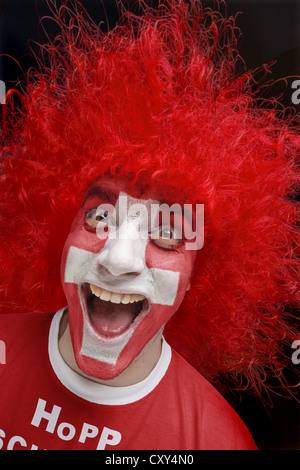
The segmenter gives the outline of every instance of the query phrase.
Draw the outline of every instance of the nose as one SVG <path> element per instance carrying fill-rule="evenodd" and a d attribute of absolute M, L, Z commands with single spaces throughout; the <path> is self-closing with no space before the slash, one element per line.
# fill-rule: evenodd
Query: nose
<path fill-rule="evenodd" d="M 102 267 L 106 271 L 112 276 L 117 277 L 128 274 L 138 275 L 143 271 L 145 264 L 145 240 L 142 240 L 140 236 L 132 237 L 132 231 L 120 229 L 113 238 L 108 238 L 103 249 L 102 249 L 97 258 L 98 266 Z"/>

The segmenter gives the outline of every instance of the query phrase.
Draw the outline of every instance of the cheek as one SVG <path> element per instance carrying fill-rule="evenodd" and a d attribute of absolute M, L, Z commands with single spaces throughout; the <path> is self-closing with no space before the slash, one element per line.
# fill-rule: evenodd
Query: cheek
<path fill-rule="evenodd" d="M 83 216 L 79 213 L 73 223 L 69 234 L 67 238 L 63 249 L 61 263 L 61 276 L 63 284 L 64 282 L 64 275 L 67 258 L 69 250 L 71 246 L 85 250 L 94 253 L 99 253 L 102 249 L 106 243 L 106 239 L 100 239 L 96 233 L 91 232 L 87 231 L 84 227 Z"/>
<path fill-rule="evenodd" d="M 193 251 L 186 251 L 184 247 L 177 251 L 170 251 L 164 250 L 154 245 L 153 243 L 149 242 L 146 247 L 145 260 L 148 268 L 156 268 L 179 273 L 178 289 L 175 301 L 173 307 L 178 307 L 184 296 L 188 287 L 193 267 L 195 255 Z"/>

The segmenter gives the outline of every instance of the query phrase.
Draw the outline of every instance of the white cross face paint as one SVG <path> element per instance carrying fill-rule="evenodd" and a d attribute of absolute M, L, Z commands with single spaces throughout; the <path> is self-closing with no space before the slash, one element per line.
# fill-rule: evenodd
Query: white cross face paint
<path fill-rule="evenodd" d="M 185 294 L 191 275 L 195 252 L 185 250 L 184 244 L 178 243 L 178 249 L 170 249 L 164 239 L 161 247 L 156 239 L 154 244 L 148 231 L 158 230 L 153 221 L 153 211 L 158 210 L 159 204 L 152 199 L 135 199 L 127 195 L 127 205 L 121 204 L 124 193 L 119 191 L 120 184 L 114 182 L 106 183 L 98 183 L 91 188 L 81 209 L 75 219 L 65 245 L 62 258 L 62 281 L 68 303 L 70 330 L 76 361 L 81 370 L 91 376 L 101 379 L 110 379 L 115 377 L 127 368 L 162 328 L 178 308 Z M 101 204 L 102 210 L 105 203 L 110 211 L 105 211 L 105 219 L 97 213 L 97 209 Z M 102 226 L 102 233 L 99 238 L 98 225 Z M 152 209 L 151 227 L 148 216 Z M 117 212 L 111 209 L 118 208 Z"/>

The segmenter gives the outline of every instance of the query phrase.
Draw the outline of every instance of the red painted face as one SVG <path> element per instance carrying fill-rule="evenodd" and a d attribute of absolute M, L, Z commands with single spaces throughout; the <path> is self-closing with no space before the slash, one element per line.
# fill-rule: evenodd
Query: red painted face
<path fill-rule="evenodd" d="M 73 223 L 63 251 L 62 262 L 62 282 L 68 303 L 70 330 L 76 361 L 81 370 L 88 375 L 105 380 L 114 378 L 127 368 L 146 346 L 161 330 L 178 308 L 188 287 L 196 252 L 186 249 L 181 233 L 182 214 L 175 214 L 167 225 L 164 217 L 159 216 L 159 203 L 154 195 L 147 199 L 136 199 L 127 194 L 123 183 L 116 181 L 101 181 L 91 187 L 80 210 Z"/>

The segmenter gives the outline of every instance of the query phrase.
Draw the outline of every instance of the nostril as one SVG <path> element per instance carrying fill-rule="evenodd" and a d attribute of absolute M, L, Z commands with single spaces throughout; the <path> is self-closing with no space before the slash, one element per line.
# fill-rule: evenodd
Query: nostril
<path fill-rule="evenodd" d="M 106 273 L 111 276 L 116 277 L 129 274 L 134 275 L 139 275 L 144 268 L 144 264 L 143 259 L 134 252 L 134 250 L 128 250 L 128 252 L 124 246 L 121 250 L 116 250 L 114 245 L 113 249 L 104 249 L 99 255 L 97 260 L 99 268 L 100 268 Z"/>
<path fill-rule="evenodd" d="M 99 264 L 99 269 L 100 267 L 102 271 L 103 270 L 105 273 L 111 275 L 109 276 L 114 276 L 112 272 L 110 270 L 100 263 Z"/>
<path fill-rule="evenodd" d="M 99 268 L 105 273 L 111 277 L 115 277 L 118 278 L 122 276 L 131 275 L 139 275 L 140 273 L 140 271 L 131 271 L 122 269 L 121 266 L 117 267 L 117 269 L 116 269 L 112 267 L 111 266 L 109 270 L 106 266 L 99 264 Z"/>
<path fill-rule="evenodd" d="M 106 265 L 100 263 L 101 268 L 108 274 L 111 276 L 115 277 L 119 277 L 121 276 L 130 274 L 131 275 L 139 275 L 142 271 L 142 263 L 137 263 L 131 262 L 130 264 L 121 260 L 119 260 L 113 263 L 104 264 Z"/>

